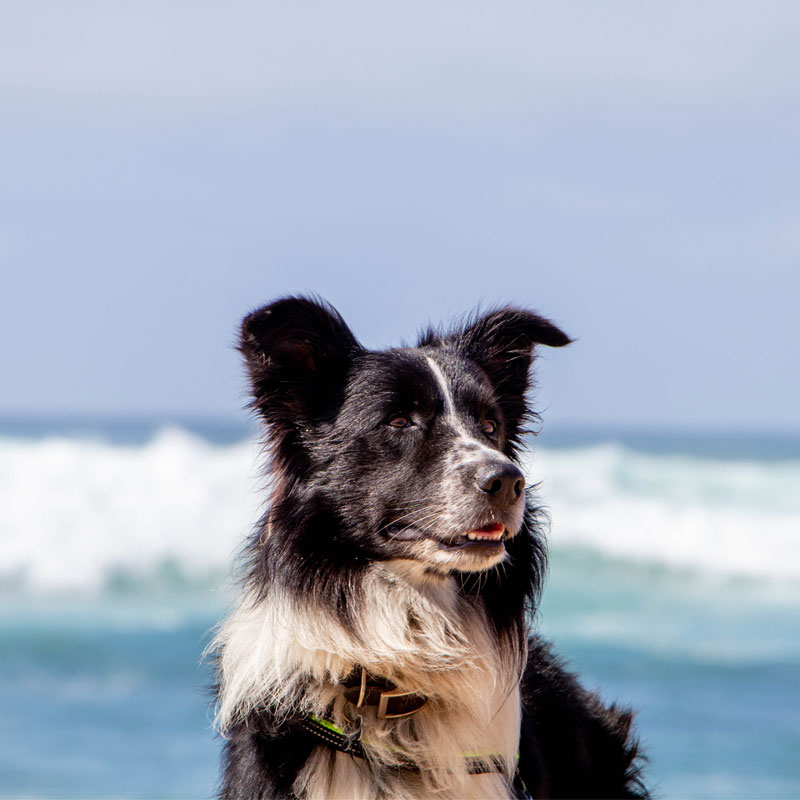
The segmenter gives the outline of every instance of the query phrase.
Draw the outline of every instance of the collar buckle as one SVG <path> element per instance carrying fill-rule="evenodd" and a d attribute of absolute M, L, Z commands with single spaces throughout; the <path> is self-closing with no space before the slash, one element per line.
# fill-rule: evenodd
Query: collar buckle
<path fill-rule="evenodd" d="M 344 698 L 350 705 L 358 709 L 368 706 L 377 708 L 377 718 L 382 719 L 394 719 L 408 717 L 418 712 L 428 705 L 428 698 L 413 691 L 401 691 L 389 681 L 379 679 L 373 682 L 368 682 L 368 673 L 362 666 L 358 684 L 347 687 L 344 692 Z"/>

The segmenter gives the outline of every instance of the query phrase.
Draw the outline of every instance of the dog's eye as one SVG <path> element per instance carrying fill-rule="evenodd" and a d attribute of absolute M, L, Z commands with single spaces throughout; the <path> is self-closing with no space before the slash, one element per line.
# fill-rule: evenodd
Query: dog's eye
<path fill-rule="evenodd" d="M 388 424 L 392 427 L 397 428 L 406 428 L 411 426 L 411 421 L 408 417 L 402 416 L 398 416 L 391 419 Z"/>
<path fill-rule="evenodd" d="M 493 436 L 497 431 L 497 426 L 495 422 L 491 420 L 484 420 L 481 424 L 481 429 L 486 435 Z"/>

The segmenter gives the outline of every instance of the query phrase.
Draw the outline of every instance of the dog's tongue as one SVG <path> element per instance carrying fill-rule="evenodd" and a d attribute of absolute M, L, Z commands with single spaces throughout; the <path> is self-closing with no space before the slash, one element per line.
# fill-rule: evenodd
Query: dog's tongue
<path fill-rule="evenodd" d="M 474 529 L 474 532 L 479 533 L 495 534 L 499 533 L 503 531 L 505 526 L 501 523 L 493 523 L 479 528 Z"/>

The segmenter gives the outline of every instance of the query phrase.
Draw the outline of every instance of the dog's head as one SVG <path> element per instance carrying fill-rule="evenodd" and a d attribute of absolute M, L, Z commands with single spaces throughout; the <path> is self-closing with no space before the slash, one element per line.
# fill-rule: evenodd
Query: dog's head
<path fill-rule="evenodd" d="M 530 416 L 526 401 L 530 367 L 536 345 L 563 346 L 571 340 L 552 323 L 529 310 L 501 308 L 474 319 L 449 334 L 427 332 L 416 347 L 373 352 L 362 348 L 335 309 L 306 298 L 285 298 L 249 314 L 243 322 L 240 346 L 252 381 L 253 404 L 266 422 L 275 476 L 274 498 L 268 517 L 270 527 L 291 530 L 298 539 L 294 558 L 352 564 L 405 559 L 438 573 L 485 571 L 507 558 L 507 548 L 525 522 L 525 479 L 514 459 L 525 419 Z"/>

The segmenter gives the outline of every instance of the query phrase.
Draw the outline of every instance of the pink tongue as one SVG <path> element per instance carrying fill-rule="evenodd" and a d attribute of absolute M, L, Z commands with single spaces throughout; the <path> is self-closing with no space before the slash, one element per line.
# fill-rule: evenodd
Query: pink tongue
<path fill-rule="evenodd" d="M 500 523 L 494 523 L 478 528 L 474 529 L 474 532 L 479 533 L 485 533 L 494 534 L 502 532 L 505 526 Z"/>

